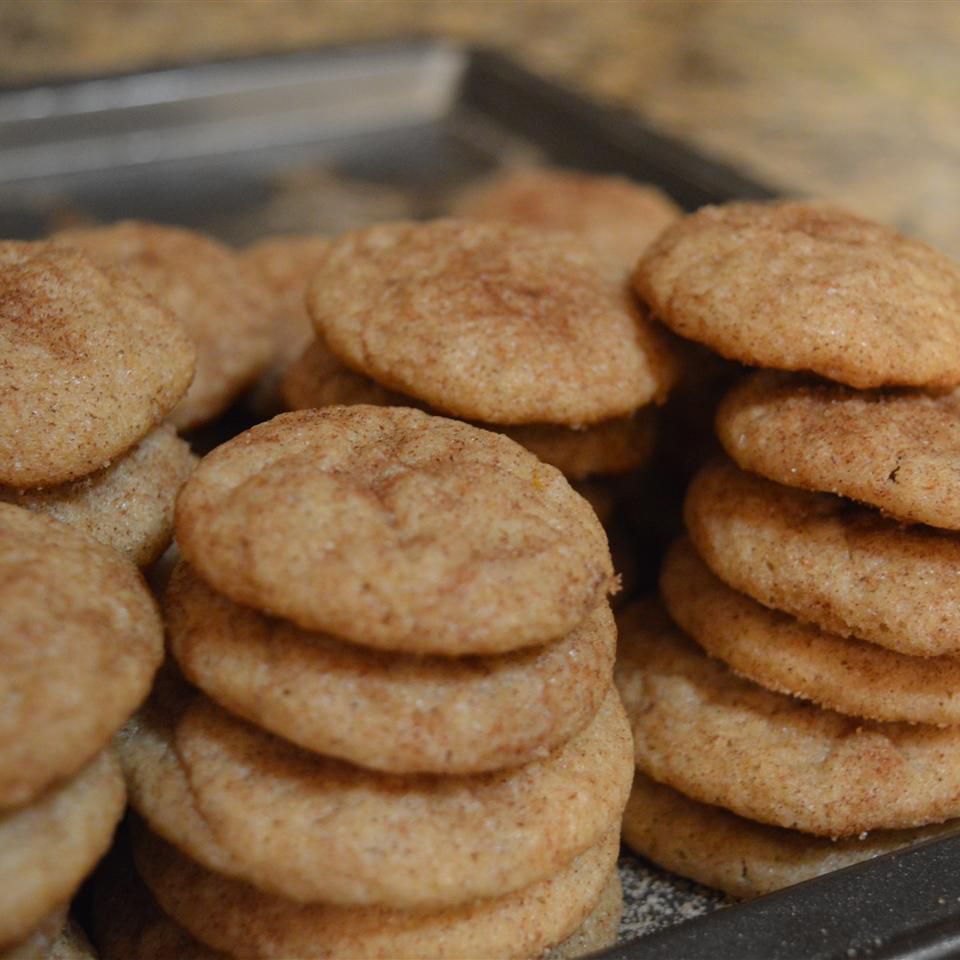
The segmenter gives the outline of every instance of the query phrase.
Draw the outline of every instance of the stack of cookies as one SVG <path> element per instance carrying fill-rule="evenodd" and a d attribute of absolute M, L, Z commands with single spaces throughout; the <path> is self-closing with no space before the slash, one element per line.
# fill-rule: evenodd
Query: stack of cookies
<path fill-rule="evenodd" d="M 45 957 L 61 931 L 70 899 L 109 844 L 126 802 L 121 773 L 109 740 L 145 698 L 163 654 L 163 633 L 158 611 L 136 568 L 116 553 L 56 521 L 8 504 L 0 504 L 0 704 L 0 931 L 0 952 L 5 957 Z"/>
<path fill-rule="evenodd" d="M 233 439 L 203 460 L 178 501 L 177 538 L 185 561 L 173 574 L 166 600 L 171 651 L 184 675 L 201 693 L 169 675 L 120 743 L 133 805 L 144 821 L 132 833 L 136 865 L 177 939 L 189 934 L 212 949 L 243 956 L 535 957 L 567 938 L 594 913 L 592 930 L 608 943 L 615 937 L 619 822 L 634 766 L 628 724 L 611 680 L 616 634 L 606 596 L 615 584 L 603 529 L 560 474 L 503 436 L 413 410 L 358 405 L 282 415 Z"/>
<path fill-rule="evenodd" d="M 287 406 L 299 410 L 349 402 L 413 406 L 457 417 L 503 432 L 576 481 L 622 473 L 643 464 L 652 449 L 654 428 L 651 404 L 662 401 L 677 373 L 674 354 L 664 335 L 644 318 L 622 280 L 606 275 L 603 262 L 576 236 L 498 222 L 441 220 L 424 223 L 387 223 L 344 235 L 332 243 L 309 288 L 306 302 L 319 337 L 290 369 L 283 385 Z"/>
<path fill-rule="evenodd" d="M 671 619 L 649 603 L 634 608 L 624 617 L 618 683 L 632 718 L 640 771 L 624 826 L 628 843 L 671 869 L 741 896 L 755 895 L 948 829 L 960 814 L 960 496 L 952 458 L 960 443 L 960 402 L 950 390 L 960 383 L 960 269 L 926 246 L 854 216 L 820 206 L 788 203 L 705 209 L 669 230 L 637 266 L 636 286 L 655 314 L 677 330 L 743 363 L 771 368 L 750 374 L 723 400 L 717 418 L 718 436 L 730 458 L 708 466 L 693 481 L 684 506 L 689 539 L 674 544 L 662 569 L 661 596 Z"/>
<path fill-rule="evenodd" d="M 96 266 L 82 254 L 49 243 L 0 242 L 0 499 L 57 518 L 112 547 L 140 566 L 147 566 L 166 548 L 172 533 L 174 497 L 195 463 L 187 445 L 162 421 L 185 395 L 194 372 L 195 351 L 180 323 L 121 270 Z"/>

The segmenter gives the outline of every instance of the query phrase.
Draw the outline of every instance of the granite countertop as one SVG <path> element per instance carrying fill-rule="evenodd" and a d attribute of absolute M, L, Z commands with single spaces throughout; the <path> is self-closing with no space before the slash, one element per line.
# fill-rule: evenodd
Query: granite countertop
<path fill-rule="evenodd" d="M 21 81 L 57 74 L 90 73 L 230 54 L 311 46 L 322 43 L 418 34 L 445 36 L 499 47 L 530 67 L 604 101 L 634 108 L 660 127 L 786 191 L 824 196 L 891 223 L 960 256 L 960 233 L 955 228 L 955 211 L 960 208 L 960 124 L 955 121 L 960 85 L 960 5 L 946 0 L 821 0 L 804 3 L 773 0 L 0 0 L 0 82 Z"/>

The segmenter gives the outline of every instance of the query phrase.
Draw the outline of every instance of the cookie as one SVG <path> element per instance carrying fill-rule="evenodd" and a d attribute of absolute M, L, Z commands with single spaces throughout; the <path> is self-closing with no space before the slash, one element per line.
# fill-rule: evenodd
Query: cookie
<path fill-rule="evenodd" d="M 220 843 L 260 885 L 260 877 L 292 899 L 358 905 L 382 904 L 413 909 L 442 906 L 505 893 L 549 877 L 599 838 L 618 819 L 629 790 L 632 768 L 628 725 L 616 694 L 611 691 L 593 722 L 581 733 L 545 759 L 512 770 L 469 777 L 395 776 L 373 773 L 308 753 L 236 719 L 203 698 L 188 708 L 176 731 L 176 749 L 184 763 L 197 807 Z"/>
<path fill-rule="evenodd" d="M 569 478 L 580 480 L 596 475 L 623 473 L 635 469 L 647 461 L 652 450 L 656 432 L 655 414 L 648 406 L 631 416 L 605 420 L 577 430 L 547 423 L 496 427 L 491 425 L 477 424 L 503 433 L 535 454 L 539 459 L 556 467 Z M 319 338 L 288 369 L 283 385 L 284 402 L 288 409 L 294 410 L 363 403 L 390 406 L 406 406 L 424 409 L 425 405 L 416 400 L 386 389 L 364 375 L 353 372 L 333 356 Z"/>
<path fill-rule="evenodd" d="M 64 483 L 103 468 L 147 434 L 170 411 L 185 392 L 193 375 L 195 352 L 184 330 L 173 316 L 120 271 L 98 268 L 86 256 L 48 244 L 0 241 L 0 407 L 0 484 L 20 489 Z"/>
<path fill-rule="evenodd" d="M 542 955 L 544 960 L 573 960 L 613 946 L 617 942 L 623 909 L 623 895 L 622 886 L 618 872 L 615 868 L 611 873 L 594 910 L 578 928 L 565 940 L 550 948 Z"/>
<path fill-rule="evenodd" d="M 586 173 L 572 170 L 531 168 L 506 172 L 465 192 L 454 205 L 454 214 L 459 217 L 513 223 L 543 230 L 572 232 L 590 246 L 605 267 L 622 275 L 633 267 L 640 255 L 661 232 L 681 215 L 681 209 L 658 187 L 632 181 L 624 177 Z"/>
<path fill-rule="evenodd" d="M 170 647 L 186 677 L 226 709 L 309 750 L 387 772 L 468 774 L 515 766 L 544 756 L 582 730 L 595 714 L 610 687 L 617 635 L 609 605 L 603 603 L 569 635 L 547 646 L 493 657 L 462 658 L 414 657 L 383 653 L 344 643 L 236 605 L 211 589 L 184 564 L 174 572 L 166 597 L 165 613 Z"/>
<path fill-rule="evenodd" d="M 496 897 L 442 910 L 412 913 L 387 907 L 339 907 L 324 903 L 300 904 L 263 893 L 248 885 L 207 872 L 143 830 L 134 832 L 135 863 L 161 908 L 201 942 L 232 955 L 271 958 L 353 958 L 360 957 L 419 958 L 502 957 L 533 958 L 572 933 L 594 909 L 605 887 L 619 849 L 618 831 L 608 831 L 598 842 L 555 875 L 532 886 Z"/>
<path fill-rule="evenodd" d="M 503 652 L 549 641 L 572 631 L 615 585 L 605 534 L 588 504 L 573 492 L 561 474 L 503 436 L 412 410 L 355 406 L 285 414 L 246 432 L 206 456 L 183 488 L 177 502 L 176 535 L 183 556 L 205 581 L 232 600 L 363 645 L 407 652 L 459 655 Z"/>
<path fill-rule="evenodd" d="M 903 386 L 948 387 L 960 383 L 960 267 L 921 242 L 904 237 L 892 229 L 822 204 L 786 203 L 739 203 L 705 207 L 668 228 L 647 251 L 634 270 L 634 287 L 659 320 L 684 337 L 705 344 L 719 354 L 750 365 L 812 372 L 856 388 Z"/>
<path fill-rule="evenodd" d="M 242 253 L 243 261 L 257 273 L 272 299 L 272 314 L 271 331 L 274 342 L 273 357 L 270 365 L 263 373 L 247 399 L 250 409 L 261 419 L 267 419 L 286 408 L 281 391 L 283 377 L 288 369 L 302 354 L 314 338 L 313 326 L 305 307 L 306 288 L 329 246 L 329 240 L 315 235 L 284 235 L 265 238 L 246 248 Z"/>
<path fill-rule="evenodd" d="M 705 468 L 689 485 L 685 507 L 686 525 L 699 553 L 721 579 L 769 607 L 782 610 L 840 636 L 853 636 L 914 657 L 936 657 L 960 653 L 960 587 L 955 582 L 960 563 L 960 544 L 955 535 L 919 526 L 907 527 L 837 497 L 791 489 L 744 472 L 729 463 L 717 462 Z"/>
<path fill-rule="evenodd" d="M 910 828 L 960 816 L 960 729 L 858 720 L 767 690 L 734 675 L 726 666 L 708 657 L 674 627 L 656 604 L 645 602 L 631 606 L 621 619 L 616 681 L 631 720 L 638 768 L 699 801 L 719 805 L 750 819 L 826 837 L 852 836 L 870 830 Z"/>
<path fill-rule="evenodd" d="M 314 339 L 312 324 L 306 310 L 305 297 L 309 283 L 325 257 L 330 244 L 328 239 L 314 235 L 285 235 L 265 238 L 246 248 L 242 253 L 243 261 L 258 274 L 262 282 L 271 295 L 275 306 L 272 331 L 275 340 L 274 365 L 279 369 L 284 369 L 300 356 L 309 343 Z"/>
<path fill-rule="evenodd" d="M 26 803 L 54 780 L 71 775 L 100 750 L 145 697 L 163 653 L 162 625 L 153 600 L 134 566 L 111 550 L 50 519 L 7 504 L 0 505 L 0 704 L 0 809 Z"/>
<path fill-rule="evenodd" d="M 210 237 L 181 228 L 145 222 L 123 221 L 109 226 L 68 230 L 55 236 L 56 243 L 84 251 L 99 263 L 122 267 L 160 303 L 171 310 L 183 324 L 197 349 L 196 375 L 187 394 L 169 417 L 180 430 L 190 429 L 217 417 L 258 375 L 270 361 L 273 352 L 272 319 L 269 297 L 255 272 L 241 261 L 238 255 Z"/>
<path fill-rule="evenodd" d="M 734 672 L 772 690 L 810 700 L 844 714 L 876 720 L 960 726 L 960 657 L 921 658 L 903 655 L 869 643 L 841 637 L 801 623 L 789 615 L 772 610 L 727 586 L 710 571 L 687 539 L 673 544 L 665 559 L 661 576 L 661 593 L 668 612 L 679 626 L 712 656 L 722 659 Z"/>
<path fill-rule="evenodd" d="M 604 276 L 593 254 L 573 237 L 549 234 L 506 224 L 445 220 L 424 223 L 389 223 L 350 233 L 336 240 L 308 292 L 307 305 L 317 330 L 340 360 L 388 388 L 416 398 L 451 415 L 495 424 L 549 423 L 579 426 L 624 415 L 664 395 L 675 376 L 673 355 L 666 339 L 641 314 L 626 291 Z"/>
<path fill-rule="evenodd" d="M 960 391 L 933 396 L 912 391 L 872 392 L 855 391 L 801 377 L 766 372 L 747 378 L 725 398 L 717 413 L 717 431 L 724 448 L 740 466 L 788 486 L 838 494 L 873 506 L 896 519 L 960 531 L 960 491 L 955 478 L 956 455 L 960 452 Z"/>
<path fill-rule="evenodd" d="M 178 438 L 172 426 L 161 425 L 107 468 L 70 483 L 50 488 L 23 491 L 0 487 L 0 500 L 52 517 L 79 530 L 93 539 L 113 548 L 138 566 L 145 567 L 158 558 L 168 546 L 172 537 L 174 503 L 176 494 L 197 462 L 186 442 Z"/>
<path fill-rule="evenodd" d="M 953 832 L 959 827 L 956 821 L 911 830 L 874 832 L 865 836 L 834 841 L 748 820 L 719 807 L 695 801 L 676 790 L 655 781 L 638 771 L 623 819 L 623 839 L 629 847 L 665 869 L 742 899 L 756 897 L 927 839 Z"/>
<path fill-rule="evenodd" d="M 0 876 L 5 880 L 0 886 L 0 947 L 14 944 L 23 939 L 55 908 L 66 903 L 109 845 L 116 825 L 123 813 L 125 798 L 123 783 L 116 758 L 109 751 L 102 753 L 71 780 L 54 788 L 27 805 L 5 813 L 0 818 Z"/>

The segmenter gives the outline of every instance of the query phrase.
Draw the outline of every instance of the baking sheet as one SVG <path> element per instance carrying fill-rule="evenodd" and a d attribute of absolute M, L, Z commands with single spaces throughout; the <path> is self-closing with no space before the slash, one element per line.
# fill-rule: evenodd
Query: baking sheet
<path fill-rule="evenodd" d="M 230 61 L 0 92 L 0 236 L 34 238 L 68 225 L 135 217 L 195 227 L 236 245 L 273 233 L 319 232 L 332 234 L 379 220 L 444 214 L 454 194 L 476 179 L 513 164 L 550 163 L 623 174 L 658 184 L 686 209 L 734 198 L 768 198 L 774 192 L 644 127 L 635 117 L 602 109 L 492 53 L 427 40 Z M 621 942 L 610 957 L 817 957 L 878 956 L 893 943 L 922 943 L 926 953 L 888 952 L 882 956 L 946 956 L 955 919 L 959 894 L 954 846 L 937 855 L 918 853 L 945 906 L 928 914 L 907 903 L 891 885 L 869 887 L 869 864 L 829 878 L 825 902 L 816 881 L 752 904 L 714 913 L 728 901 L 714 892 L 672 876 L 625 852 L 620 865 L 626 897 Z M 852 937 L 824 920 L 812 942 L 806 915 L 840 902 L 842 891 L 861 908 L 845 907 L 844 916 L 864 938 L 866 953 L 850 954 Z M 800 926 L 788 935 L 791 916 Z M 870 889 L 869 903 L 856 895 Z"/>

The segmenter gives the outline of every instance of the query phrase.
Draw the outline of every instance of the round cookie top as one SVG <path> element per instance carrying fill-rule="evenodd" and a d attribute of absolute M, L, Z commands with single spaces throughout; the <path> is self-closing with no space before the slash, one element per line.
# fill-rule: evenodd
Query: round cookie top
<path fill-rule="evenodd" d="M 949 725 L 960 725 L 960 657 L 912 657 L 872 644 L 831 634 L 766 607 L 727 586 L 713 574 L 686 539 L 675 542 L 665 557 L 660 581 L 661 593 L 667 610 L 680 627 L 711 655 L 726 662 L 736 672 L 771 690 L 803 698 L 848 715 L 887 721 Z"/>
<path fill-rule="evenodd" d="M 628 608 L 619 620 L 620 640 L 615 678 L 631 720 L 637 766 L 650 776 L 702 802 L 719 805 L 749 819 L 828 837 L 851 836 L 872 830 L 915 827 L 960 816 L 960 729 L 901 723 L 879 723 L 845 716 L 765 689 L 732 673 L 725 665 L 708 657 L 672 624 L 657 604 L 643 601 Z"/>
<path fill-rule="evenodd" d="M 176 749 L 183 762 L 197 807 L 219 841 L 253 880 L 298 901 L 429 909 L 505 894 L 549 877 L 618 826 L 633 772 L 629 726 L 617 693 L 611 688 L 595 718 L 583 731 L 548 756 L 517 768 L 474 776 L 394 776 L 368 771 L 305 751 L 237 719 L 202 697 L 190 705 L 176 729 Z"/>
<path fill-rule="evenodd" d="M 510 224 L 441 220 L 425 223 L 393 222 L 350 233 L 336 240 L 307 294 L 307 304 L 317 330 L 340 360 L 390 389 L 415 397 L 448 414 L 493 423 L 541 422 L 582 425 L 628 413 L 664 395 L 674 377 L 674 358 L 664 336 L 642 315 L 626 290 L 605 276 L 591 252 L 574 237 L 544 233 Z"/>
<path fill-rule="evenodd" d="M 172 413 L 170 419 L 182 431 L 215 418 L 264 368 L 273 354 L 272 315 L 269 296 L 256 273 L 230 249 L 211 238 L 182 228 L 137 221 L 122 221 L 109 226 L 69 230 L 56 235 L 55 242 L 84 251 L 99 263 L 123 268 L 160 303 L 169 308 L 182 323 L 197 349 L 196 375 L 185 398 Z"/>
<path fill-rule="evenodd" d="M 857 388 L 900 385 L 947 387 L 960 383 L 960 267 L 921 242 L 904 237 L 892 229 L 820 204 L 787 203 L 742 203 L 705 207 L 668 228 L 643 256 L 634 273 L 634 286 L 656 316 L 683 337 L 701 342 L 726 357 L 757 366 L 810 371 Z"/>
<path fill-rule="evenodd" d="M 107 468 L 72 482 L 45 489 L 21 491 L 7 487 L 0 487 L 0 500 L 48 515 L 81 531 L 91 538 L 111 547 L 142 568 L 148 566 L 162 554 L 172 539 L 174 502 L 177 493 L 197 462 L 187 443 L 178 437 L 171 424 L 162 424 Z"/>
<path fill-rule="evenodd" d="M 717 806 L 701 803 L 637 771 L 624 815 L 623 840 L 631 849 L 666 869 L 739 898 L 753 898 L 958 829 L 956 821 L 910 830 L 880 831 L 840 840 L 813 836 L 749 820 Z"/>
<path fill-rule="evenodd" d="M 702 558 L 722 580 L 768 607 L 781 610 L 839 636 L 852 636 L 917 658 L 960 653 L 960 541 L 955 535 L 923 526 L 907 527 L 841 498 L 789 488 L 742 471 L 728 462 L 717 461 L 700 471 L 688 488 L 684 510 L 686 527 Z"/>
<path fill-rule="evenodd" d="M 570 232 L 578 236 L 592 248 L 603 264 L 622 272 L 631 269 L 641 254 L 658 235 L 682 213 L 660 188 L 618 176 L 591 174 L 572 170 L 529 168 L 505 173 L 464 193 L 454 207 L 454 215 L 465 218 L 508 222 L 545 230 Z"/>
<path fill-rule="evenodd" d="M 135 567 L 113 551 L 90 540 L 65 525 L 15 506 L 0 503 L 0 703 L 0 809 L 25 803 L 53 781 L 70 774 L 100 750 L 144 698 L 163 654 L 162 626 L 155 604 Z"/>
<path fill-rule="evenodd" d="M 535 454 L 540 459 L 556 467 L 570 479 L 584 479 L 590 476 L 625 473 L 642 465 L 652 452 L 656 431 L 656 411 L 648 406 L 629 416 L 605 420 L 580 429 L 550 424 L 529 424 L 496 427 L 480 424 L 504 434 Z M 321 339 L 316 339 L 288 369 L 283 380 L 282 391 L 287 408 L 291 410 L 319 408 L 341 404 L 361 404 L 424 407 L 420 402 L 385 389 L 373 380 L 346 367 L 332 354 Z"/>
<path fill-rule="evenodd" d="M 568 936 L 589 914 L 609 882 L 619 848 L 618 830 L 609 831 L 597 844 L 550 877 L 527 888 L 439 910 L 411 911 L 384 906 L 346 907 L 323 903 L 301 903 L 272 896 L 244 883 L 208 872 L 147 832 L 138 829 L 133 832 L 134 855 L 141 874 L 162 909 L 198 939 L 230 956 L 339 960 L 380 957 L 395 960 L 456 960 L 467 957 L 528 959 L 542 956 L 544 949 Z"/>
<path fill-rule="evenodd" d="M 98 268 L 86 256 L 45 243 L 0 242 L 0 430 L 0 484 L 21 488 L 53 485 L 74 479 L 102 468 L 148 433 L 175 405 L 187 389 L 194 371 L 195 351 L 187 335 L 175 318 L 125 275 L 116 270 Z"/>
<path fill-rule="evenodd" d="M 206 456 L 179 494 L 175 531 L 183 556 L 207 583 L 236 602 L 363 645 L 401 651 L 447 655 L 501 652 L 552 640 L 572 631 L 615 585 L 605 534 L 588 504 L 573 491 L 560 473 L 503 436 L 408 409 L 355 406 L 285 414 L 240 435 Z"/>
<path fill-rule="evenodd" d="M 116 758 L 108 750 L 101 753 L 73 778 L 49 791 L 32 803 L 5 814 L 0 820 L 0 868 L 3 876 L 17 880 L 0 885 L 0 948 L 21 940 L 52 911 L 68 901 L 109 845 L 125 805 L 124 784 Z"/>
<path fill-rule="evenodd" d="M 725 449 L 741 467 L 788 486 L 833 493 L 867 503 L 900 520 L 960 531 L 960 485 L 957 481 L 956 464 L 960 451 L 960 390 L 935 396 L 911 391 L 879 392 L 857 391 L 795 375 L 761 372 L 747 377 L 721 402 L 716 421 L 717 433 Z"/>

